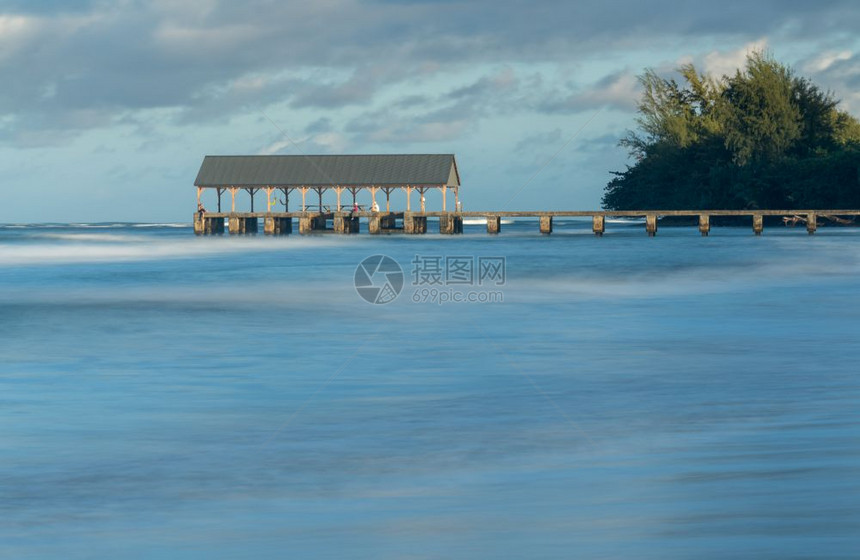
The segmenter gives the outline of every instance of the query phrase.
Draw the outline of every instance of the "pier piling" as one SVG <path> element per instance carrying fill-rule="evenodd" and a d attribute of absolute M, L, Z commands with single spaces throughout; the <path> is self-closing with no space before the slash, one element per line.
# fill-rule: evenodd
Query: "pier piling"
<path fill-rule="evenodd" d="M 806 225 L 808 234 L 813 235 L 817 228 L 817 215 L 813 213 L 807 214 L 807 221 Z"/>
<path fill-rule="evenodd" d="M 657 214 L 646 214 L 646 231 L 649 237 L 653 237 L 656 236 L 657 230 Z"/>
<path fill-rule="evenodd" d="M 490 234 L 498 234 L 500 231 L 501 221 L 501 217 L 497 215 L 489 215 L 486 217 L 487 223 L 487 232 Z"/>
<path fill-rule="evenodd" d="M 439 222 L 440 234 L 461 234 L 463 230 L 463 222 L 462 217 L 452 213 L 440 215 Z"/>
<path fill-rule="evenodd" d="M 336 233 L 346 234 L 357 233 L 360 231 L 359 218 L 351 213 L 343 212 L 337 212 L 333 218 L 333 228 Z"/>
<path fill-rule="evenodd" d="M 553 230 L 552 224 L 553 220 L 552 216 L 540 216 L 540 234 L 551 234 Z"/>
<path fill-rule="evenodd" d="M 195 213 L 193 221 L 194 231 L 195 235 L 216 235 L 224 233 L 224 217 L 208 217 L 204 214 Z"/>
<path fill-rule="evenodd" d="M 405 213 L 403 220 L 404 227 L 403 230 L 405 234 L 425 234 L 427 231 L 427 216 L 410 213 Z"/>
<path fill-rule="evenodd" d="M 268 235 L 284 235 L 292 233 L 292 218 L 274 217 L 269 216 L 264 219 L 264 233 Z"/>
<path fill-rule="evenodd" d="M 592 229 L 594 234 L 599 237 L 602 237 L 605 231 L 605 216 L 601 215 L 596 215 L 592 217 Z"/>
<path fill-rule="evenodd" d="M 230 234 L 236 235 L 255 234 L 258 232 L 258 219 L 255 217 L 239 217 L 233 216 L 229 218 L 228 230 Z"/>
<path fill-rule="evenodd" d="M 368 233 L 375 235 L 381 233 L 381 217 L 378 215 L 372 215 L 368 220 Z"/>
<path fill-rule="evenodd" d="M 760 236 L 763 231 L 763 216 L 760 214 L 754 214 L 752 217 L 752 225 L 753 231 L 756 236 Z"/>
<path fill-rule="evenodd" d="M 706 214 L 699 215 L 698 228 L 702 236 L 705 237 L 709 235 L 710 229 L 710 215 Z"/>

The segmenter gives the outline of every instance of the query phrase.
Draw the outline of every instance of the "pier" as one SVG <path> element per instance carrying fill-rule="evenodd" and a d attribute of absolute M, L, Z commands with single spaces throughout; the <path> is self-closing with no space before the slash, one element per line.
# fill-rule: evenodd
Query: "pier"
<path fill-rule="evenodd" d="M 501 218 L 535 218 L 538 232 L 548 235 L 553 232 L 553 218 L 591 218 L 593 234 L 601 237 L 606 231 L 606 218 L 624 218 L 645 219 L 644 230 L 649 237 L 657 236 L 659 217 L 690 217 L 692 222 L 697 218 L 698 230 L 702 236 L 708 236 L 711 230 L 711 217 L 735 217 L 748 219 L 754 235 L 763 235 L 765 217 L 781 217 L 783 222 L 791 226 L 802 222 L 810 235 L 815 233 L 821 218 L 844 224 L 846 216 L 860 216 L 860 210 L 721 210 L 613 211 L 594 210 L 590 211 L 472 211 L 451 212 L 429 211 L 419 213 L 358 211 L 354 212 L 209 212 L 194 215 L 194 230 L 197 235 L 223 234 L 225 220 L 230 234 L 257 234 L 260 220 L 264 223 L 264 234 L 279 235 L 293 233 L 292 224 L 298 222 L 300 234 L 330 232 L 344 234 L 359 233 L 361 220 L 365 219 L 369 234 L 397 233 L 412 234 L 425 234 L 428 230 L 428 218 L 438 218 L 440 234 L 459 234 L 463 232 L 463 219 L 468 218 L 482 218 L 486 220 L 486 232 L 497 235 L 502 229 Z"/>
<path fill-rule="evenodd" d="M 607 218 L 627 218 L 644 219 L 644 231 L 650 237 L 657 236 L 660 218 L 690 218 L 703 237 L 710 234 L 712 217 L 748 218 L 753 234 L 763 235 L 766 218 L 779 217 L 786 226 L 804 225 L 809 234 L 815 234 L 821 219 L 843 224 L 854 221 L 860 210 L 816 209 L 803 210 L 761 209 L 735 210 L 641 210 L 619 211 L 592 210 L 576 211 L 462 211 L 459 198 L 461 182 L 454 154 L 402 154 L 386 155 L 205 156 L 196 180 L 198 211 L 194 215 L 194 233 L 200 235 L 216 235 L 228 232 L 234 235 L 258 234 L 260 225 L 266 235 L 291 235 L 296 227 L 300 234 L 324 233 L 358 234 L 363 220 L 369 234 L 403 233 L 410 236 L 428 233 L 428 218 L 438 219 L 439 234 L 462 234 L 464 218 L 485 218 L 487 234 L 500 234 L 503 218 L 534 218 L 540 234 L 552 235 L 554 218 L 591 218 L 593 234 L 600 236 L 606 234 Z M 207 211 L 203 204 L 203 194 L 214 192 L 216 212 Z M 392 196 L 395 192 L 403 195 L 404 210 L 392 210 Z M 247 193 L 248 211 L 237 210 L 237 194 Z M 429 210 L 426 195 L 438 195 L 439 211 Z M 290 211 L 290 195 L 301 195 L 301 209 Z M 265 194 L 264 211 L 255 210 L 255 201 L 258 194 Z M 229 193 L 230 211 L 222 211 L 222 198 Z M 358 194 L 369 195 L 369 205 L 359 204 Z M 448 208 L 448 192 L 453 194 L 453 210 Z M 332 194 L 336 200 L 326 204 L 323 196 Z M 384 210 L 377 199 L 384 195 Z M 413 193 L 418 198 L 413 206 Z M 308 202 L 309 193 L 315 200 Z"/>

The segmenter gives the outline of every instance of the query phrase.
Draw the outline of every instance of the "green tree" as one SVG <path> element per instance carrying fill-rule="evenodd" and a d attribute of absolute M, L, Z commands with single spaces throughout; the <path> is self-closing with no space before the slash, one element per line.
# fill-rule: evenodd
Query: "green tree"
<path fill-rule="evenodd" d="M 736 163 L 744 165 L 752 161 L 761 162 L 772 162 L 785 154 L 801 137 L 803 127 L 802 115 L 794 96 L 794 81 L 790 70 L 762 53 L 753 53 L 748 58 L 745 71 L 738 70 L 728 81 L 723 97 L 725 102 L 720 105 L 725 129 L 725 144 L 732 153 Z"/>
<path fill-rule="evenodd" d="M 649 68 L 640 78 L 642 90 L 636 131 L 630 131 L 620 144 L 628 149 L 635 162 L 623 172 L 616 172 L 606 188 L 602 204 L 609 209 L 671 209 L 812 208 L 860 206 L 860 121 L 838 108 L 839 102 L 808 79 L 795 76 L 791 70 L 764 53 L 749 54 L 745 67 L 731 76 L 715 77 L 699 73 L 691 63 L 676 70 L 681 80 L 662 77 Z"/>

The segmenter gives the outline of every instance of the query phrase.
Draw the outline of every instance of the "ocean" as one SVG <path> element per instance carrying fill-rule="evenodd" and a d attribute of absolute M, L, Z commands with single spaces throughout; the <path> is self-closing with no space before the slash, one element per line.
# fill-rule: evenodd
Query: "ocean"
<path fill-rule="evenodd" d="M 540 236 L 535 222 L 517 221 L 490 237 L 480 225 L 466 225 L 464 235 L 383 236 L 355 236 L 194 237 L 189 224 L 39 224 L 0 227 L 0 558 L 399 558 L 860 558 L 860 229 L 829 227 L 810 237 L 803 228 L 767 227 L 760 238 L 744 227 L 715 227 L 706 239 L 693 227 L 665 227 L 651 240 L 640 222 L 609 223 L 603 239 L 590 234 L 590 221 L 556 220 L 552 236 Z"/>

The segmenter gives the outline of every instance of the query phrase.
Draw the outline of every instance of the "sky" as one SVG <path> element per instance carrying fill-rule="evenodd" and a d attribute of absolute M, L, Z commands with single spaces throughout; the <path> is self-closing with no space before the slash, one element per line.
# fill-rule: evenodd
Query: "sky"
<path fill-rule="evenodd" d="M 486 1 L 337 0 L 293 1 L 264 0 L 0 0 L 0 222 L 188 222 L 196 207 L 195 176 L 205 154 L 455 153 L 459 164 L 463 210 L 597 209 L 612 171 L 623 171 L 630 161 L 618 142 L 634 124 L 639 76 L 648 66 L 668 76 L 682 63 L 692 62 L 701 70 L 721 75 L 734 72 L 752 49 L 767 49 L 775 58 L 832 92 L 852 114 L 860 114 L 860 11 L 855 0 L 778 0 L 705 2 L 656 0 L 508 0 Z M 394 194 L 391 205 L 404 208 L 403 195 Z M 429 207 L 440 204 L 434 192 L 427 197 Z"/>

